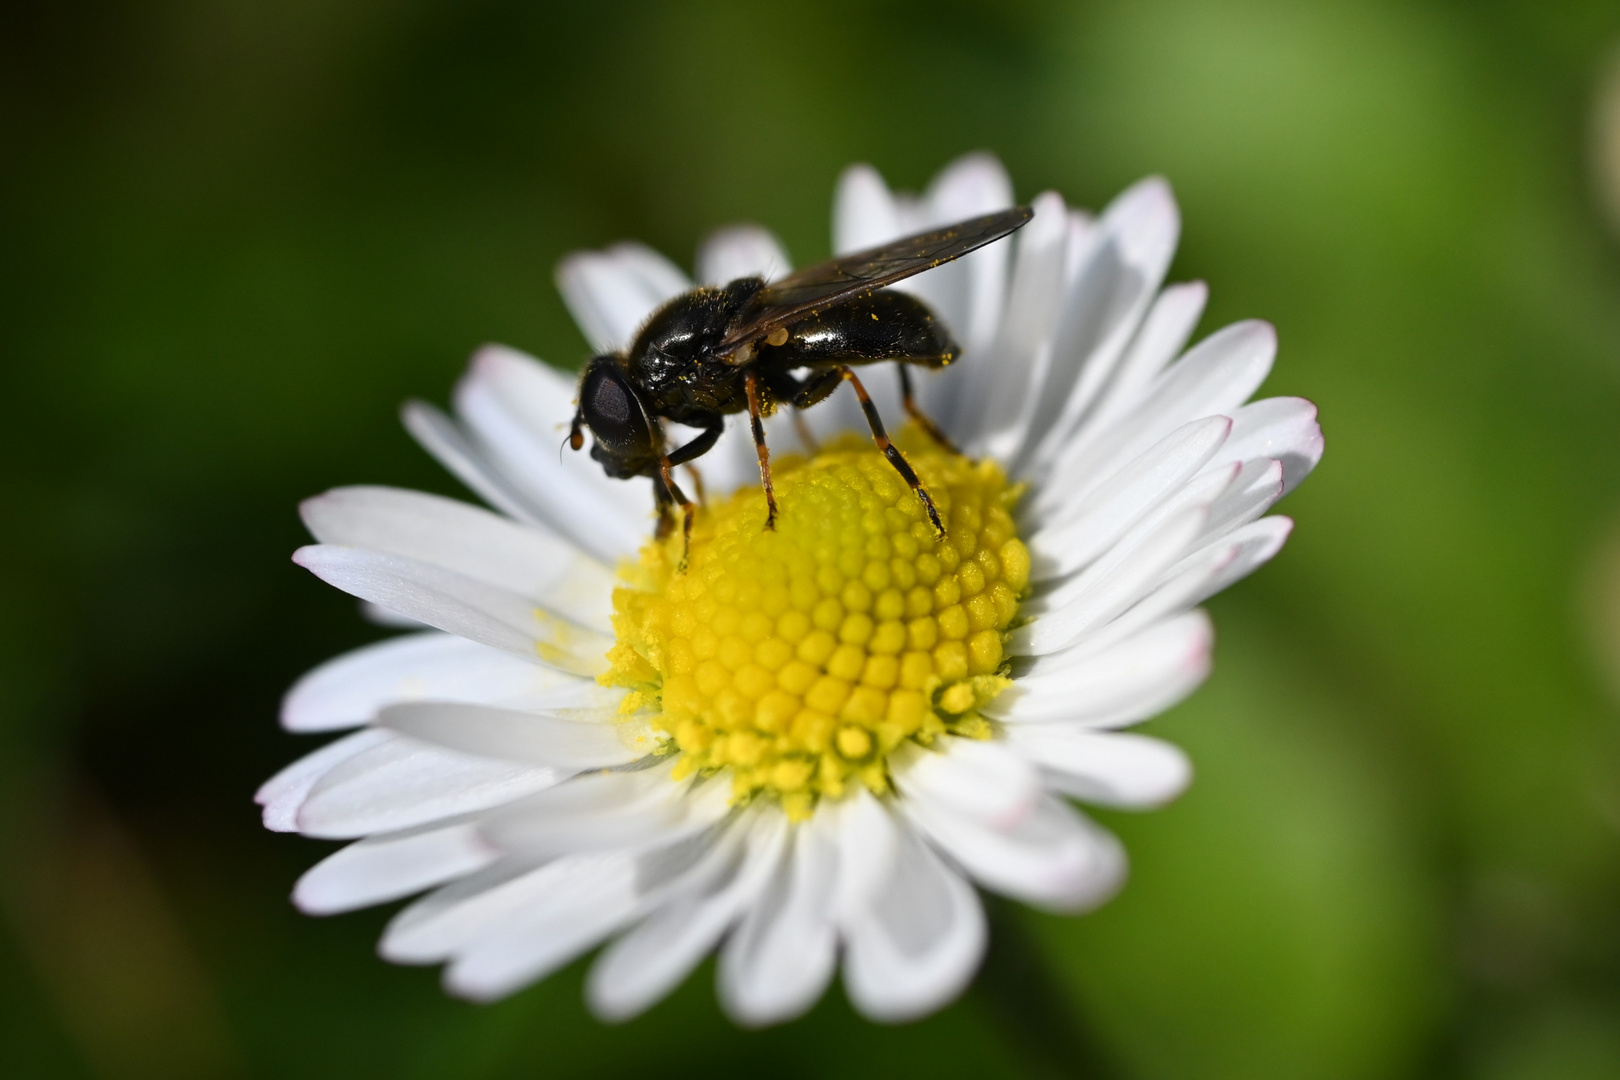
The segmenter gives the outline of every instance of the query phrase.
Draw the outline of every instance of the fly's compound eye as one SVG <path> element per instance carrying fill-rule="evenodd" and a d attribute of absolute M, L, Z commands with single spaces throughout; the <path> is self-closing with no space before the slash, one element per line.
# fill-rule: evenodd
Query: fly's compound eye
<path fill-rule="evenodd" d="M 611 362 L 594 362 L 589 369 L 581 386 L 580 409 L 584 420 L 600 444 L 618 456 L 643 455 L 651 452 L 653 445 L 652 432 L 641 405 L 624 375 Z"/>

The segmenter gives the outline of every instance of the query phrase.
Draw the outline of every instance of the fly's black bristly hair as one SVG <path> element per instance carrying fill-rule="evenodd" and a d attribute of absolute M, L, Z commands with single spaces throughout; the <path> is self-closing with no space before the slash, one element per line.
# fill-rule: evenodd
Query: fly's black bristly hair
<path fill-rule="evenodd" d="M 948 262 L 1011 234 L 1033 218 L 1028 206 L 988 214 L 823 262 L 770 283 L 759 277 L 741 277 L 722 286 L 696 288 L 673 299 L 654 312 L 625 351 L 593 357 L 581 375 L 579 402 L 566 442 L 573 450 L 583 449 L 586 428 L 594 435 L 590 454 L 612 478 L 652 477 L 660 516 L 659 537 L 673 528 L 673 511 L 679 507 L 689 537 L 695 507 L 674 480 L 673 469 L 706 454 L 722 434 L 725 415 L 748 412 L 768 508 L 765 528 L 773 528 L 777 510 L 762 419 L 784 404 L 802 411 L 826 399 L 843 381 L 852 385 L 877 447 L 918 496 L 939 536 L 945 529 L 933 501 L 889 436 L 854 367 L 884 361 L 897 363 L 905 412 L 941 445 L 951 448 L 945 437 L 914 402 L 908 364 L 934 369 L 953 363 L 960 350 L 944 325 L 920 299 L 885 287 Z M 660 419 L 702 429 L 693 440 L 670 450 Z"/>

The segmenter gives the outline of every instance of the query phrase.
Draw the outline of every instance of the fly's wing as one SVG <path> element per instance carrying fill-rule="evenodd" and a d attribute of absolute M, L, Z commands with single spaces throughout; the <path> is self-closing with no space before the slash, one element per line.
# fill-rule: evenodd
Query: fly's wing
<path fill-rule="evenodd" d="M 996 212 L 836 258 L 795 272 L 766 286 L 752 300 L 723 339 L 719 349 L 729 353 L 761 339 L 807 312 L 824 309 L 857 295 L 870 292 L 946 263 L 1011 234 L 1031 219 L 1034 211 L 1025 206 Z"/>

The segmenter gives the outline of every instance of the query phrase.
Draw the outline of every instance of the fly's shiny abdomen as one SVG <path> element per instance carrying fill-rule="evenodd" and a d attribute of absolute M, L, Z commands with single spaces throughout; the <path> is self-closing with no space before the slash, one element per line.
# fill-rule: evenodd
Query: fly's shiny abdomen
<path fill-rule="evenodd" d="M 817 367 L 832 364 L 859 364 L 890 360 L 940 368 L 955 359 L 959 349 L 944 325 L 923 302 L 906 293 L 884 290 L 849 299 L 825 311 L 812 313 L 793 325 L 786 343 L 761 347 L 759 362 L 779 367 Z"/>

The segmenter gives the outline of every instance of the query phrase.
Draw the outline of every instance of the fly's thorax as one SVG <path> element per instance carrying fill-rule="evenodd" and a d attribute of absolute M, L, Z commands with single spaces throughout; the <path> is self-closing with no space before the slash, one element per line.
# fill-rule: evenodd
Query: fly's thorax
<path fill-rule="evenodd" d="M 738 314 L 764 283 L 752 277 L 725 286 L 697 288 L 675 298 L 654 313 L 636 337 L 626 355 L 627 368 L 651 409 L 659 415 L 680 422 L 690 422 L 693 418 L 740 411 L 745 405 L 741 378 L 736 367 L 723 362 L 715 353 Z"/>
<path fill-rule="evenodd" d="M 977 710 L 1005 686 L 1003 646 L 1029 578 L 1029 557 L 1009 514 L 1017 493 L 994 462 L 973 462 L 907 435 L 902 445 L 948 522 L 946 537 L 937 538 L 917 498 L 870 445 L 849 437 L 809 458 L 777 458 L 776 482 L 780 511 L 774 530 L 765 530 L 766 508 L 761 492 L 750 487 L 700 512 L 692 535 L 687 570 L 679 572 L 680 541 L 648 544 L 614 596 L 617 643 L 607 681 L 634 689 L 625 707 L 652 711 L 678 759 L 675 775 L 725 774 L 737 799 L 774 798 L 798 818 L 857 783 L 879 794 L 888 789 L 888 756 L 908 742 L 929 743 L 947 734 L 983 738 L 990 730 Z"/>

